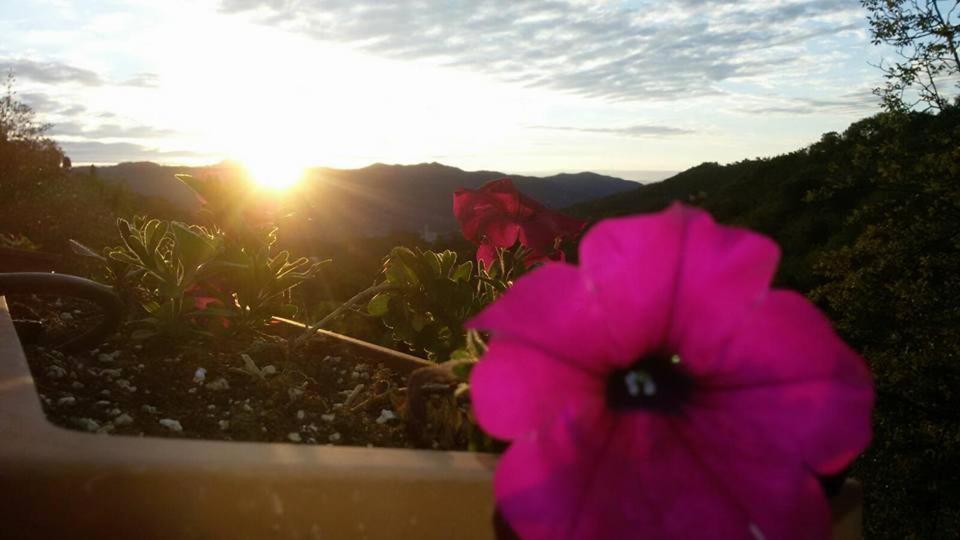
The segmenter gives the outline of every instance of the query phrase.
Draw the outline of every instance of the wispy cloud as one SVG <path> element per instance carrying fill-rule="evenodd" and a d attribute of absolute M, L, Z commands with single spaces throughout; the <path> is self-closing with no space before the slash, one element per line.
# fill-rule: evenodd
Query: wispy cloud
<path fill-rule="evenodd" d="M 37 113 L 48 114 L 54 114 L 71 117 L 79 116 L 86 112 L 86 107 L 79 104 L 64 104 L 58 99 L 44 93 L 38 92 L 30 92 L 19 95 L 20 99 Z"/>
<path fill-rule="evenodd" d="M 868 88 L 843 94 L 835 98 L 815 98 L 769 99 L 741 107 L 738 111 L 754 114 L 770 114 L 803 115 L 828 113 L 845 114 L 866 114 L 876 109 L 879 100 Z"/>
<path fill-rule="evenodd" d="M 495 0 L 487 2 L 336 0 L 304 0 L 293 2 L 274 0 L 221 0 L 221 11 L 234 14 L 245 14 L 262 23 L 305 33 L 319 40 L 351 44 L 359 49 L 395 59 L 428 59 L 444 64 L 488 73 L 508 81 L 612 100 L 673 100 L 720 94 L 722 83 L 777 74 L 799 60 L 791 48 L 815 36 L 826 36 L 851 29 L 863 21 L 857 4 L 848 0 L 768 1 L 685 0 L 677 4 L 648 0 L 631 9 L 611 2 L 588 2 Z"/>
<path fill-rule="evenodd" d="M 108 143 L 93 141 L 69 141 L 60 143 L 67 155 L 76 163 L 112 163 L 126 161 L 155 161 L 166 162 L 197 157 L 208 157 L 204 154 L 191 151 L 175 151 L 163 150 L 133 143 L 125 142 L 116 142 Z"/>
<path fill-rule="evenodd" d="M 12 71 L 16 77 L 42 83 L 54 84 L 73 83 L 86 86 L 99 86 L 104 83 L 101 77 L 92 71 L 55 61 L 38 61 L 22 59 L 0 59 L 0 72 L 7 72 Z"/>
<path fill-rule="evenodd" d="M 123 85 L 145 88 L 156 88 L 159 84 L 159 77 L 157 74 L 146 72 L 141 72 L 128 79 L 123 82 Z"/>
<path fill-rule="evenodd" d="M 98 126 L 90 127 L 72 122 L 56 123 L 51 130 L 51 135 L 70 136 L 76 136 L 94 139 L 117 138 L 133 138 L 137 139 L 162 137 L 176 134 L 174 130 L 143 125 L 127 126 L 112 124 L 102 124 Z"/>
<path fill-rule="evenodd" d="M 614 127 L 610 128 L 590 127 L 556 126 L 542 125 L 528 126 L 532 129 L 541 129 L 559 131 L 570 131 L 584 133 L 592 133 L 628 137 L 667 137 L 671 136 L 691 134 L 695 132 L 694 130 L 666 126 L 652 125 L 635 125 L 624 127 Z"/>

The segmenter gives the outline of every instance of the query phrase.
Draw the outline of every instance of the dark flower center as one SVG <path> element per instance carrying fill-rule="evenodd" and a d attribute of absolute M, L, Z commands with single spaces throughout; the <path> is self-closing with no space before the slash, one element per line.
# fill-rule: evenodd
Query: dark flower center
<path fill-rule="evenodd" d="M 608 406 L 616 410 L 631 410 L 642 409 L 666 413 L 678 413 L 687 401 L 693 388 L 693 379 L 685 370 L 678 355 L 658 354 L 642 358 L 627 368 L 614 371 L 607 379 L 606 396 Z"/>

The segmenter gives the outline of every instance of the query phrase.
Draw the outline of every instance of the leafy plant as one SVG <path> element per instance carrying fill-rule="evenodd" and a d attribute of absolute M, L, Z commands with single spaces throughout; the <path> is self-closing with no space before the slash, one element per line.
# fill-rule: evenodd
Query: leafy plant
<path fill-rule="evenodd" d="M 107 250 L 108 270 L 118 280 L 134 279 L 143 293 L 141 305 L 147 316 L 133 322 L 139 328 L 132 336 L 140 339 L 161 335 L 174 337 L 192 333 L 209 334 L 190 323 L 200 310 L 187 293 L 197 287 L 198 283 L 210 278 L 227 265 L 216 258 L 223 250 L 223 237 L 199 226 L 137 217 L 132 223 L 122 219 L 118 220 L 118 227 L 123 244 Z"/>
<path fill-rule="evenodd" d="M 451 353 L 465 345 L 463 323 L 482 306 L 477 294 L 477 284 L 472 282 L 473 264 L 470 260 L 457 265 L 457 254 L 451 251 L 437 252 L 396 246 L 385 260 L 383 273 L 384 281 L 391 288 L 373 297 L 366 307 L 370 314 L 381 318 L 397 340 L 402 342 L 415 351 L 424 351 L 430 359 L 448 359 Z"/>
<path fill-rule="evenodd" d="M 291 290 L 305 281 L 314 277 L 321 266 L 329 261 L 312 262 L 305 257 L 294 258 L 285 250 L 274 253 L 276 239 L 276 228 L 260 233 L 254 242 L 227 244 L 222 258 L 226 264 L 220 282 L 214 293 L 228 309 L 223 315 L 233 318 L 237 324 L 249 328 L 256 328 L 275 316 L 291 318 L 297 315 L 299 308 L 292 302 Z"/>

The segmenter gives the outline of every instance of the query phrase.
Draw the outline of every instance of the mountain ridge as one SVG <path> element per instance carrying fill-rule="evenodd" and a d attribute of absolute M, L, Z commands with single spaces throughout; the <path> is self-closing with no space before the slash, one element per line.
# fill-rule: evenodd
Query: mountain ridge
<path fill-rule="evenodd" d="M 591 172 L 561 173 L 544 177 L 509 174 L 492 170 L 470 171 L 436 162 L 411 165 L 376 163 L 357 169 L 314 167 L 307 169 L 297 191 L 298 214 L 308 216 L 309 226 L 299 232 L 310 237 L 328 239 L 384 235 L 394 231 L 420 232 L 426 230 L 439 233 L 455 230 L 457 225 L 452 213 L 452 195 L 458 188 L 476 189 L 492 179 L 511 177 L 519 190 L 549 207 L 558 209 L 629 190 L 637 186 L 637 182 Z M 238 179 L 245 173 L 239 164 L 231 162 L 195 167 L 162 165 L 151 162 L 125 162 L 110 166 L 76 169 L 78 174 L 94 172 L 103 181 L 124 186 L 136 194 L 163 198 L 180 208 L 191 211 L 198 208 L 198 203 L 192 192 L 175 178 L 175 173 Z"/>

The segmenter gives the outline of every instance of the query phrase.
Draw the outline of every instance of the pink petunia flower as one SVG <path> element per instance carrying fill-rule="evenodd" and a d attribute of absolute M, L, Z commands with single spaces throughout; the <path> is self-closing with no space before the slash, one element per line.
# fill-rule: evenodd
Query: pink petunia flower
<path fill-rule="evenodd" d="M 749 231 L 717 225 L 706 212 L 677 204 L 658 214 L 607 220 L 594 227 L 580 244 L 580 266 L 551 262 L 525 276 L 467 325 L 492 331 L 491 347 L 472 372 L 471 393 L 478 422 L 490 435 L 513 442 L 496 467 L 495 492 L 498 508 L 512 528 L 524 539 L 674 538 L 769 539 L 828 538 L 829 508 L 816 476 L 837 474 L 867 446 L 871 436 L 870 415 L 874 399 L 872 379 L 862 359 L 836 335 L 827 319 L 801 294 L 769 288 L 780 254 L 774 241 Z"/>
<path fill-rule="evenodd" d="M 509 177 L 487 182 L 479 190 L 463 189 L 457 190 L 454 195 L 454 213 L 466 238 L 478 246 L 477 258 L 488 268 L 495 257 L 497 248 L 509 249 L 517 243 L 532 250 L 527 265 L 549 259 L 557 260 L 562 254 L 555 247 L 557 239 L 572 238 L 584 228 L 585 222 L 564 215 L 549 209 L 517 190 Z"/>

